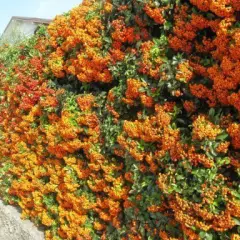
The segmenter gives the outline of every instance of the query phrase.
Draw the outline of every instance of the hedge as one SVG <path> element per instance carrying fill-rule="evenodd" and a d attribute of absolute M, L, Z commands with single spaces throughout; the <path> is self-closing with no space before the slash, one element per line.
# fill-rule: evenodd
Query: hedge
<path fill-rule="evenodd" d="M 42 27 L 35 36 L 17 45 L 0 47 L 0 196 L 6 203 L 20 206 L 23 217 L 32 220 L 35 224 L 45 226 L 45 239 L 108 240 L 173 240 L 177 239 L 240 240 L 240 48 L 240 0 L 84 0 L 82 4 L 65 14 L 57 16 L 47 29 Z"/>

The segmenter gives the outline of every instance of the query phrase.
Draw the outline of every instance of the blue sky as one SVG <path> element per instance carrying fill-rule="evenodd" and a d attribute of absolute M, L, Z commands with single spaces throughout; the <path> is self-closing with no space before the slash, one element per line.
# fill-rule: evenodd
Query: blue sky
<path fill-rule="evenodd" d="M 81 0 L 0 0 L 1 5 L 0 10 L 0 35 L 4 30 L 5 28 L 12 16 L 34 17 L 43 18 L 54 18 L 55 15 L 60 14 L 64 12 L 66 12 L 75 6 L 79 5 L 81 2 Z"/>

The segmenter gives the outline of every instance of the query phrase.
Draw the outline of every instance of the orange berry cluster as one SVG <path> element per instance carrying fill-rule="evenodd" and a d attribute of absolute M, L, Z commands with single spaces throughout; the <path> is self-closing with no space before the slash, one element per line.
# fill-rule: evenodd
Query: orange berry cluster
<path fill-rule="evenodd" d="M 36 35 L 21 43 L 11 46 L 0 47 L 0 196 L 7 203 L 21 207 L 23 218 L 28 218 L 45 229 L 45 240 L 161 240 L 240 239 L 240 113 L 240 5 L 238 0 L 105 0 L 84 0 L 81 4 L 65 14 L 56 17 L 47 28 L 40 28 Z"/>

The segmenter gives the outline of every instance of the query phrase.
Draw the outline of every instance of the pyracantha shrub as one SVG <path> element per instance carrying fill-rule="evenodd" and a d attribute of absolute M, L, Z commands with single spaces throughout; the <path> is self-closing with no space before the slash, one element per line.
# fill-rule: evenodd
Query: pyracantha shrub
<path fill-rule="evenodd" d="M 37 224 L 45 226 L 45 238 L 56 240 L 66 239 L 73 240 L 188 240 L 240 240 L 240 6 L 240 0 L 85 0 L 82 4 L 63 15 L 56 17 L 47 29 L 41 28 L 36 35 L 16 46 L 1 46 L 0 53 L 0 196 L 7 203 L 21 206 L 23 218 L 29 218 Z"/>

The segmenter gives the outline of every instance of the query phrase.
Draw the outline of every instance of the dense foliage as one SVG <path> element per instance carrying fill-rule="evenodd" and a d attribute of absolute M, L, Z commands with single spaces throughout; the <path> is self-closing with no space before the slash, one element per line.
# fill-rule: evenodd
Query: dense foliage
<path fill-rule="evenodd" d="M 8 203 L 21 206 L 22 216 L 46 227 L 46 239 L 82 239 L 131 240 L 180 239 L 235 240 L 240 239 L 240 61 L 240 0 L 85 0 L 82 4 L 63 15 L 57 16 L 47 29 L 41 28 L 35 36 L 18 46 L 2 46 L 0 54 L 0 117 L 0 196 Z"/>

